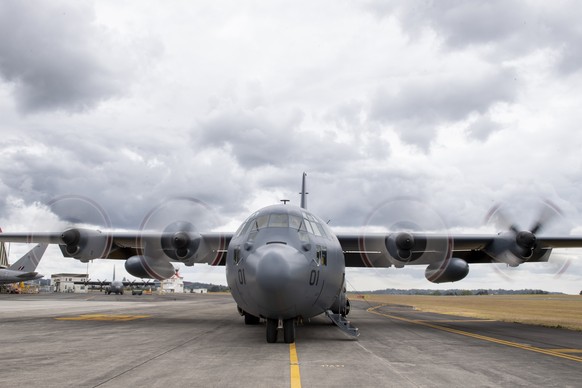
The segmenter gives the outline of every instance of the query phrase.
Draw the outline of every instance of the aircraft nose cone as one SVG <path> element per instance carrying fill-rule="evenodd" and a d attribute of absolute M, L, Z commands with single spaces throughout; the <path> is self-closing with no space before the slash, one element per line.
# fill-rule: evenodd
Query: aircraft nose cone
<path fill-rule="evenodd" d="M 292 246 L 281 244 L 269 244 L 259 248 L 251 256 L 248 264 L 255 269 L 255 287 L 253 293 L 253 299 L 262 310 L 261 314 L 270 317 L 277 315 L 293 316 L 293 310 L 298 302 L 297 290 L 301 289 L 302 282 L 307 279 L 309 274 L 305 275 L 308 266 L 304 255 Z"/>
<path fill-rule="evenodd" d="M 271 246 L 266 246 L 260 253 L 259 251 L 260 257 L 257 264 L 257 283 L 262 290 L 266 292 L 277 292 L 286 288 L 290 278 L 290 266 L 285 256 L 286 252 L 285 246 L 279 245 L 273 245 Z"/>

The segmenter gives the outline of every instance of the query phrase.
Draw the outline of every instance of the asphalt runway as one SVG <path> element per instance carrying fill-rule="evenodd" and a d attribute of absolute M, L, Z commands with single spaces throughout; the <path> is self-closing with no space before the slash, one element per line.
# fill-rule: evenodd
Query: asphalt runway
<path fill-rule="evenodd" d="M 349 386 L 374 387 L 515 387 L 580 387 L 582 383 L 582 332 L 571 331 L 418 312 L 408 307 L 370 305 L 363 301 L 354 301 L 350 318 L 361 334 L 358 340 L 352 340 L 330 324 L 324 316 L 317 317 L 297 328 L 296 343 L 291 345 L 282 343 L 266 344 L 264 324 L 246 327 L 229 295 L 176 295 L 110 296 L 97 294 L 0 295 L 1 385 L 39 387 L 183 387 L 326 387 Z"/>

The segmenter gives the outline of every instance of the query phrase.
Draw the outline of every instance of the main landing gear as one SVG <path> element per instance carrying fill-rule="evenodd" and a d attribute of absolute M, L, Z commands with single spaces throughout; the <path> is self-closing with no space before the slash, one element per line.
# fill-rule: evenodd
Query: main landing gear
<path fill-rule="evenodd" d="M 244 318 L 246 326 L 247 325 L 256 325 L 260 323 L 260 318 L 255 316 L 248 313 L 244 313 Z"/>
<path fill-rule="evenodd" d="M 284 343 L 293 343 L 295 340 L 295 319 L 287 319 L 282 321 Z M 279 323 L 279 319 L 267 319 L 266 326 L 266 338 L 268 343 L 273 343 L 277 342 L 277 338 Z"/>

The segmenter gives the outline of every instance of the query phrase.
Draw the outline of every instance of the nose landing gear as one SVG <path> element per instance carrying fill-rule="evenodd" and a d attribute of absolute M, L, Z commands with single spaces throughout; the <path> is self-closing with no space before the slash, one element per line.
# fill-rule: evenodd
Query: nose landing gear
<path fill-rule="evenodd" d="M 291 343 L 295 342 L 295 319 L 291 318 L 282 321 L 283 334 L 283 338 L 285 343 Z M 276 319 L 267 319 L 266 328 L 266 338 L 268 343 L 273 343 L 277 342 L 277 337 L 280 320 Z"/>

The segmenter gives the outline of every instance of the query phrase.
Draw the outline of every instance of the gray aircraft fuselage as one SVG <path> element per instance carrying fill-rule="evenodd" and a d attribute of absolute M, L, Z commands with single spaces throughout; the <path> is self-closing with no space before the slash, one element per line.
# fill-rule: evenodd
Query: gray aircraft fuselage
<path fill-rule="evenodd" d="M 240 227 L 233 237 L 228 247 L 226 261 L 226 277 L 234 299 L 242 311 L 261 318 L 283 320 L 312 317 L 323 313 L 337 303 L 344 287 L 345 273 L 345 262 L 341 246 L 338 240 L 325 223 L 305 209 L 290 205 L 274 205 L 263 208 L 251 215 Z"/>
<path fill-rule="evenodd" d="M 0 284 L 4 284 L 17 283 L 26 281 L 39 279 L 43 277 L 43 275 L 41 275 L 36 272 L 26 272 L 14 270 L 6 269 L 0 269 Z"/>
<path fill-rule="evenodd" d="M 119 281 L 113 280 L 108 287 L 106 292 L 109 294 L 114 293 L 123 295 L 124 291 L 124 286 L 122 281 Z"/>

